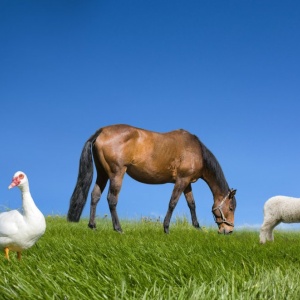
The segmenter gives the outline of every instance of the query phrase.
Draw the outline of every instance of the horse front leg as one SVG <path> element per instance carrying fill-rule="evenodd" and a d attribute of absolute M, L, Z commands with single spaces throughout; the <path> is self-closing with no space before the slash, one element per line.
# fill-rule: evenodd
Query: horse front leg
<path fill-rule="evenodd" d="M 196 207 L 193 195 L 192 190 L 191 184 L 189 184 L 184 191 L 184 193 L 188 206 L 190 210 L 192 220 L 192 224 L 196 229 L 200 229 L 200 226 L 197 219 L 196 211 Z"/>
<path fill-rule="evenodd" d="M 178 180 L 175 184 L 171 197 L 169 204 L 168 210 L 164 220 L 163 227 L 164 225 L 164 231 L 165 233 L 169 233 L 169 226 L 172 215 L 173 212 L 178 202 L 179 198 L 186 186 L 188 184 Z"/>

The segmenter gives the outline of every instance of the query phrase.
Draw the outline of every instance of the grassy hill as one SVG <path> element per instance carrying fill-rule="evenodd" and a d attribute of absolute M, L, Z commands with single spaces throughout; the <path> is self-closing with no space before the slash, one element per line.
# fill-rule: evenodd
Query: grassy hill
<path fill-rule="evenodd" d="M 300 299 L 299 271 L 300 249 L 300 232 L 275 231 L 275 242 L 260 245 L 257 231 L 237 230 L 230 236 L 221 236 L 217 234 L 217 227 L 204 229 L 200 231 L 196 230 L 184 219 L 177 219 L 170 227 L 170 234 L 166 235 L 160 222 L 148 220 L 134 221 L 122 220 L 124 235 L 113 232 L 110 219 L 97 219 L 97 230 L 92 230 L 87 227 L 88 220 L 84 219 L 77 223 L 68 223 L 64 217 L 47 217 L 47 231 L 35 246 L 23 253 L 22 261 L 18 261 L 15 255 L 11 252 L 11 261 L 6 261 L 3 254 L 0 260 L 0 283 L 1 299 L 152 299 L 263 299 Z"/>

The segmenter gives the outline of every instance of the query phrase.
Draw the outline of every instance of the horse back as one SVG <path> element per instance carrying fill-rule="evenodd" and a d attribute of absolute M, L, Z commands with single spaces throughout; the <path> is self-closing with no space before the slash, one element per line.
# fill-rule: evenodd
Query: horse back
<path fill-rule="evenodd" d="M 199 177 L 199 171 L 203 164 L 201 156 L 201 148 L 199 140 L 193 135 L 184 130 L 177 130 L 165 133 L 159 133 L 138 128 L 126 125 L 115 125 L 102 128 L 101 132 L 96 139 L 94 145 L 94 159 L 99 161 L 109 175 L 114 172 L 114 168 L 126 168 L 127 173 L 136 180 L 147 183 L 157 183 L 174 182 L 178 175 L 183 176 L 194 176 L 196 181 Z"/>

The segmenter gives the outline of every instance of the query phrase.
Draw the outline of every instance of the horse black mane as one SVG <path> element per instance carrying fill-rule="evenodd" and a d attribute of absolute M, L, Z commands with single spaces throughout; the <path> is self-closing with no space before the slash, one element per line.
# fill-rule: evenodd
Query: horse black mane
<path fill-rule="evenodd" d="M 222 191 L 222 192 L 226 193 L 229 191 L 229 187 L 224 175 L 223 171 L 218 161 L 214 155 L 200 140 L 196 135 L 195 137 L 196 139 L 199 143 L 201 148 L 204 166 L 209 173 L 214 175 L 217 182 L 217 183 Z"/>

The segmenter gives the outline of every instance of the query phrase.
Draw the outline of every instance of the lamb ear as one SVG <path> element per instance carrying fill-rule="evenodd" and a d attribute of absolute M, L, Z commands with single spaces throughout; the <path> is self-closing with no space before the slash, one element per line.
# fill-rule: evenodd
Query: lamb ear
<path fill-rule="evenodd" d="M 230 192 L 229 198 L 233 198 L 236 193 L 237 190 L 235 189 L 231 189 Z"/>

